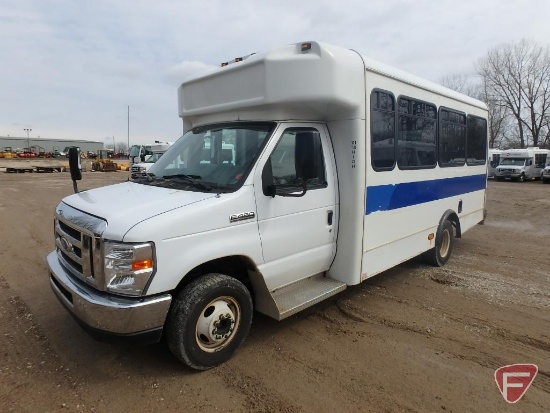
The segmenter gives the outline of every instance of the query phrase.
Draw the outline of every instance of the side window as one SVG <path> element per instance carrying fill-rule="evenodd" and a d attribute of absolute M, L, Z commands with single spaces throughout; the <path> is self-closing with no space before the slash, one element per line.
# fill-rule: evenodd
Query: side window
<path fill-rule="evenodd" d="M 535 154 L 535 164 L 536 164 L 538 168 L 542 168 L 545 166 L 547 159 L 547 154 Z"/>
<path fill-rule="evenodd" d="M 270 160 L 273 182 L 278 188 L 283 188 L 300 190 L 303 186 L 302 174 L 302 170 L 307 169 L 311 170 L 311 165 L 306 164 L 316 158 L 318 167 L 310 173 L 311 177 L 307 179 L 307 186 L 309 190 L 327 187 L 325 167 L 320 134 L 316 129 L 310 128 L 293 128 L 285 130 L 274 150 L 270 156 Z M 301 165 L 299 160 L 303 158 L 298 155 L 306 140 L 310 142 L 317 153 L 308 153 Z"/>
<path fill-rule="evenodd" d="M 371 164 L 374 170 L 381 171 L 394 169 L 395 161 L 395 97 L 389 92 L 378 90 L 374 90 L 371 94 Z"/>
<path fill-rule="evenodd" d="M 466 146 L 466 160 L 468 165 L 482 165 L 486 163 L 487 143 L 487 122 L 485 119 L 470 115 L 469 115 L 467 120 L 468 124 Z M 495 154 L 493 158 L 497 161 L 498 155 Z"/>
<path fill-rule="evenodd" d="M 398 101 L 398 112 L 397 155 L 397 164 L 400 169 L 408 169 L 431 168 L 436 166 L 436 136 L 437 122 L 436 124 L 437 113 L 435 105 L 409 98 L 400 97 Z"/>
<path fill-rule="evenodd" d="M 464 166 L 466 155 L 466 114 L 442 108 L 441 107 L 439 117 L 439 165 L 443 167 Z"/>

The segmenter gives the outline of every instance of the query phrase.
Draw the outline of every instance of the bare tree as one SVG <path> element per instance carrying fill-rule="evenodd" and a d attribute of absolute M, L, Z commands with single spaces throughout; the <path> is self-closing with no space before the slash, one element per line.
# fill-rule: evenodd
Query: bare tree
<path fill-rule="evenodd" d="M 456 74 L 447 75 L 440 79 L 441 85 L 458 92 L 475 98 L 479 98 L 480 91 L 478 83 L 472 80 L 471 76 L 464 74 L 460 74 L 456 73 Z"/>
<path fill-rule="evenodd" d="M 487 104 L 488 110 L 488 122 L 489 144 L 489 148 L 503 148 L 514 144 L 510 145 L 511 135 L 511 131 L 513 131 L 513 125 L 510 124 L 510 112 L 506 103 L 498 99 L 492 91 L 487 83 L 484 81 L 479 89 L 481 91 L 479 98 Z"/>
<path fill-rule="evenodd" d="M 444 86 L 456 91 L 483 101 L 487 104 L 488 110 L 488 122 L 489 144 L 489 148 L 498 148 L 511 145 L 509 141 L 511 136 L 511 129 L 509 111 L 506 105 L 501 101 L 497 99 L 491 91 L 487 83 L 480 78 L 474 79 L 470 76 L 465 74 L 453 74 L 442 77 L 439 82 Z"/>
<path fill-rule="evenodd" d="M 129 150 L 128 146 L 126 142 L 116 142 L 115 149 L 115 153 L 120 153 L 127 154 Z"/>
<path fill-rule="evenodd" d="M 544 48 L 533 41 L 523 40 L 516 44 L 508 44 L 499 46 L 491 50 L 477 62 L 476 68 L 482 80 L 487 101 L 493 102 L 498 106 L 504 105 L 515 120 L 519 147 L 525 147 L 531 141 L 533 146 L 537 146 L 541 133 L 547 125 L 547 120 L 550 113 L 550 50 L 548 46 Z"/>

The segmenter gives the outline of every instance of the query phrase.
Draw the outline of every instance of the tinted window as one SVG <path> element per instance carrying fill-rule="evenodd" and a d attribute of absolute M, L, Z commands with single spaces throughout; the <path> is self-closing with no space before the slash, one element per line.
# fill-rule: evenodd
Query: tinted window
<path fill-rule="evenodd" d="M 327 187 L 326 176 L 321 140 L 319 132 L 315 129 L 309 128 L 298 128 L 294 129 L 288 129 L 284 132 L 272 153 L 270 156 L 270 160 L 272 171 L 273 183 L 280 188 L 290 188 L 299 191 L 303 185 L 303 181 L 297 172 L 296 157 L 297 148 L 300 139 L 314 139 L 318 142 L 314 147 L 318 148 L 319 152 L 316 158 L 321 160 L 315 177 L 307 180 L 307 186 L 309 190 Z"/>
<path fill-rule="evenodd" d="M 397 163 L 400 169 L 409 169 L 435 167 L 436 163 L 436 109 L 435 105 L 409 98 L 400 97 L 398 101 L 399 114 L 398 119 L 397 148 Z"/>
<path fill-rule="evenodd" d="M 388 92 L 382 91 L 373 91 L 371 95 L 371 163 L 374 170 L 391 170 L 395 163 L 395 152 L 394 148 L 395 130 L 395 99 L 393 95 Z"/>
<path fill-rule="evenodd" d="M 467 164 L 470 165 L 474 165 L 485 164 L 487 148 L 487 121 L 484 119 L 469 115 L 468 118 L 468 126 L 466 146 Z"/>
<path fill-rule="evenodd" d="M 439 131 L 439 163 L 441 167 L 464 166 L 466 155 L 466 115 L 462 113 L 449 110 L 450 109 L 440 109 L 440 113 L 439 120 L 440 124 Z"/>

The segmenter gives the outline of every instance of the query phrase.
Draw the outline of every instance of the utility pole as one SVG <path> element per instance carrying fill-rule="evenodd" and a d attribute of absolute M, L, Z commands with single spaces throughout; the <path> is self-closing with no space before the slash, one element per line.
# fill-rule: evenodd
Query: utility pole
<path fill-rule="evenodd" d="M 32 129 L 30 128 L 24 128 L 23 130 L 27 132 L 28 141 L 27 144 L 28 142 L 27 148 L 29 152 L 30 150 L 30 139 L 29 134 L 31 130 L 32 132 Z"/>

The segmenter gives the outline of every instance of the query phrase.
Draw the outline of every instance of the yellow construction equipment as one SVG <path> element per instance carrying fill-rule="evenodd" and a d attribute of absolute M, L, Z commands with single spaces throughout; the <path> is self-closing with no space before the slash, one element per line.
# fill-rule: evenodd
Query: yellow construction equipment
<path fill-rule="evenodd" d="M 92 171 L 96 171 L 109 172 L 117 171 L 117 163 L 113 162 L 109 157 L 111 151 L 104 149 L 97 151 L 97 157 L 92 163 Z"/>

